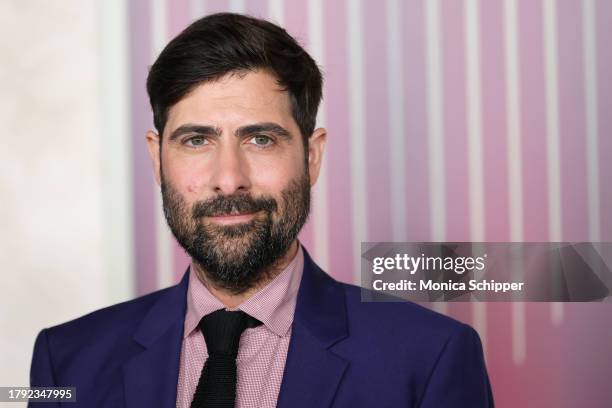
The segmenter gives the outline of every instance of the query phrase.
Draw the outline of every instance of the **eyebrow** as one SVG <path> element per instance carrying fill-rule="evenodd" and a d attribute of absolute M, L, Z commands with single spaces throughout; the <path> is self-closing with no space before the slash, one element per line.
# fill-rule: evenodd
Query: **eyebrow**
<path fill-rule="evenodd" d="M 169 141 L 173 141 L 177 139 L 181 136 L 185 134 L 195 134 L 205 136 L 211 136 L 220 137 L 222 133 L 221 129 L 212 126 L 202 125 L 189 124 L 185 124 L 180 126 L 171 133 L 169 137 Z"/>
<path fill-rule="evenodd" d="M 237 137 L 244 137 L 256 133 L 270 133 L 287 140 L 291 140 L 291 133 L 280 125 L 273 122 L 262 122 L 243 126 L 237 129 L 236 134 Z M 222 130 L 217 127 L 205 125 L 185 124 L 174 130 L 169 136 L 169 141 L 173 141 L 186 134 L 193 134 L 212 137 L 220 137 L 222 134 Z"/>
<path fill-rule="evenodd" d="M 248 125 L 243 126 L 238 129 L 235 136 L 242 137 L 256 133 L 271 133 L 279 137 L 289 140 L 291 139 L 291 135 L 289 131 L 277 124 L 272 122 L 266 122 L 262 123 L 259 123 Z"/>

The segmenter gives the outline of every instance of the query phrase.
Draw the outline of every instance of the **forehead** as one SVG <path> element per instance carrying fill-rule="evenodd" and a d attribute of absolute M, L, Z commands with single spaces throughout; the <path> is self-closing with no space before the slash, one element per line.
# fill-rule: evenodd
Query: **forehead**
<path fill-rule="evenodd" d="M 243 125 L 247 122 L 275 122 L 287 128 L 292 128 L 297 126 L 292 118 L 289 94 L 278 84 L 277 79 L 272 73 L 264 70 L 228 74 L 217 80 L 204 83 L 195 88 L 169 110 L 166 131 L 170 131 L 186 123 L 197 123 L 217 126 L 221 128 L 234 125 L 239 126 Z"/>

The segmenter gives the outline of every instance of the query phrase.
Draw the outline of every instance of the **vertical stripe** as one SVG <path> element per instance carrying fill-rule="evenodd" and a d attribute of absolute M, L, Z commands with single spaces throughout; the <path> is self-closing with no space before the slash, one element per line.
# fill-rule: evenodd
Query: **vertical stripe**
<path fill-rule="evenodd" d="M 365 133 L 365 120 L 363 52 L 363 38 L 361 0 L 346 2 L 348 23 L 347 27 L 348 55 L 348 68 L 349 92 L 346 96 L 349 107 L 349 119 L 351 140 L 350 144 L 351 184 L 351 201 L 353 205 L 352 222 L 352 259 L 355 265 L 359 265 L 360 253 L 360 242 L 367 240 L 367 201 L 365 184 L 366 176 Z M 359 278 L 359 270 L 355 267 L 354 278 L 357 282 Z"/>
<path fill-rule="evenodd" d="M 509 194 L 510 241 L 521 241 L 523 237 L 522 191 L 521 158 L 521 139 L 520 126 L 521 122 L 519 76 L 518 29 L 517 5 L 516 0 L 504 0 L 504 25 L 505 33 L 506 91 L 508 154 L 508 178 Z"/>
<path fill-rule="evenodd" d="M 519 82 L 518 26 L 517 7 L 516 0 L 504 0 L 504 14 L 505 64 L 507 121 L 508 153 L 507 161 L 508 165 L 509 207 L 510 240 L 520 242 L 523 237 L 522 223 L 523 221 L 522 210 L 521 163 L 520 159 L 521 143 L 520 125 L 521 121 L 519 105 L 520 96 L 519 91 Z M 525 312 L 523 303 L 512 303 L 512 350 L 513 360 L 516 365 L 523 363 L 526 353 Z"/>
<path fill-rule="evenodd" d="M 166 0 L 151 0 L 151 23 L 150 27 L 151 45 L 152 49 L 151 50 L 152 55 L 151 62 L 155 60 L 166 44 L 168 31 L 167 14 L 168 13 Z"/>
<path fill-rule="evenodd" d="M 157 287 L 161 288 L 169 286 L 174 283 L 172 247 L 173 249 L 173 240 L 163 213 L 163 205 L 160 192 L 158 186 L 155 186 L 155 221 L 156 234 L 157 278 Z M 167 42 L 166 38 L 168 31 L 168 12 L 166 0 L 152 0 L 152 18 L 151 29 L 152 47 L 151 52 L 155 60 Z"/>
<path fill-rule="evenodd" d="M 327 147 L 328 163 L 333 164 L 333 177 L 328 178 L 329 218 L 333 226 L 329 229 L 330 250 L 329 259 L 330 267 L 329 271 L 335 278 L 345 282 L 355 282 L 355 269 L 360 268 L 358 260 L 353 261 L 352 224 L 353 203 L 351 201 L 351 166 L 349 154 L 352 137 L 350 132 L 349 121 L 348 101 L 349 83 L 345 78 L 348 71 L 347 24 L 346 6 L 344 0 L 332 1 L 326 1 L 323 15 L 326 32 L 326 41 L 324 50 L 325 72 L 324 93 L 326 100 L 326 116 L 329 120 L 327 124 L 328 136 Z"/>
<path fill-rule="evenodd" d="M 443 179 L 444 199 L 443 203 L 445 214 L 444 241 L 469 241 L 469 228 L 468 155 L 468 148 L 465 69 L 466 65 L 465 23 L 464 18 L 465 13 L 464 0 L 451 2 L 445 1 L 440 2 L 440 17 L 439 24 L 441 36 L 442 100 L 442 137 L 439 158 L 443 164 Z M 471 317 L 471 306 L 463 302 L 454 302 L 446 305 L 447 309 L 447 314 L 461 321 L 469 322 Z"/>
<path fill-rule="evenodd" d="M 584 79 L 582 23 L 582 9 L 580 1 L 572 0 L 557 0 L 558 36 L 560 45 L 558 59 L 559 69 L 560 133 L 561 175 L 562 184 L 561 191 L 563 234 L 563 240 L 570 241 L 588 241 L 588 208 L 587 147 L 585 108 L 585 86 Z"/>
<path fill-rule="evenodd" d="M 366 187 L 364 200 L 367 200 L 366 222 L 367 240 L 372 241 L 388 241 L 391 230 L 391 206 L 390 179 L 393 175 L 389 174 L 389 160 L 390 156 L 389 141 L 389 116 L 387 88 L 384 79 L 387 75 L 387 51 L 393 52 L 386 43 L 386 30 L 378 28 L 386 26 L 386 8 L 375 2 L 362 1 L 362 15 L 367 17 L 367 24 L 361 24 L 363 46 L 363 80 L 364 87 L 363 104 L 364 114 L 359 123 L 365 125 L 365 132 L 363 136 L 363 147 L 364 151 L 361 157 L 364 162 Z"/>
<path fill-rule="evenodd" d="M 426 44 L 424 39 L 426 31 L 424 13 L 425 2 L 421 0 L 401 1 L 405 7 L 401 17 L 403 22 L 402 27 L 404 29 L 403 42 L 404 89 L 405 97 L 404 117 L 406 146 L 402 153 L 405 158 L 405 167 L 406 175 L 404 187 L 407 200 L 405 214 L 407 221 L 407 239 L 416 242 L 431 241 L 431 229 L 430 180 L 428 158 L 428 128 L 427 91 Z"/>
<path fill-rule="evenodd" d="M 430 219 L 431 236 L 433 241 L 445 241 L 446 214 L 444 206 L 445 200 L 444 166 L 443 123 L 442 49 L 440 19 L 440 7 L 439 0 L 426 1 L 425 11 L 427 63 L 427 92 L 429 148 L 428 157 L 429 161 L 431 218 Z M 443 302 L 434 302 L 433 307 L 437 312 L 445 313 L 448 305 Z"/>
<path fill-rule="evenodd" d="M 587 167 L 588 215 L 588 240 L 594 242 L 598 242 L 601 236 L 600 229 L 600 204 L 599 184 L 598 127 L 597 57 L 596 50 L 597 46 L 595 5 L 594 0 L 582 0 L 583 53 L 585 72 L 585 115 L 586 119 Z"/>
<path fill-rule="evenodd" d="M 481 64 L 479 0 L 467 0 L 465 7 L 466 52 L 466 87 L 468 115 L 468 154 L 469 172 L 470 236 L 472 241 L 479 242 L 484 241 L 484 217 L 483 168 L 482 115 Z"/>
<path fill-rule="evenodd" d="M 151 127 L 151 117 L 145 87 L 148 66 L 151 59 L 150 14 L 149 2 L 145 0 L 135 0 L 129 2 L 130 34 L 129 49 L 130 63 L 130 80 L 131 126 L 133 161 L 133 203 L 135 251 L 136 269 L 136 293 L 140 295 L 155 290 L 157 286 L 156 272 L 157 268 L 157 258 L 151 254 L 151 248 L 156 248 L 155 210 L 153 197 L 156 193 L 151 176 L 151 167 L 144 140 L 144 135 Z"/>
<path fill-rule="evenodd" d="M 442 179 L 441 184 L 444 190 L 443 210 L 445 214 L 444 241 L 464 241 L 469 240 L 469 228 L 468 157 L 468 149 L 466 95 L 464 7 L 464 1 L 441 1 L 440 6 L 440 18 L 439 23 L 442 36 L 441 48 L 442 54 L 441 60 L 442 76 L 442 135 L 438 159 L 443 164 Z"/>
<path fill-rule="evenodd" d="M 480 37 L 481 28 L 480 23 L 480 0 L 466 0 L 464 11 L 464 27 L 466 38 L 466 82 L 466 94 L 467 116 L 469 180 L 470 240 L 474 242 L 484 242 L 484 221 L 483 168 L 482 121 L 481 60 Z M 482 340 L 485 356 L 487 351 L 487 333 L 486 329 L 487 317 L 487 303 L 475 301 L 472 304 L 472 318 L 474 327 L 478 332 Z"/>
<path fill-rule="evenodd" d="M 543 16 L 545 59 L 546 99 L 547 156 L 548 170 L 549 234 L 549 240 L 557 242 L 562 240 L 561 210 L 561 197 L 559 129 L 559 106 L 558 73 L 557 27 L 556 20 L 557 16 L 555 0 L 543 0 Z M 551 318 L 554 324 L 560 324 L 563 314 L 563 307 L 561 303 L 551 302 Z"/>
<path fill-rule="evenodd" d="M 599 148 L 600 200 L 600 223 L 601 227 L 600 240 L 607 242 L 612 241 L 612 210 L 612 184 L 609 178 L 612 173 L 612 116 L 609 111 L 612 104 L 612 82 L 609 77 L 612 70 L 612 48 L 605 39 L 612 38 L 612 2 L 599 0 L 597 4 L 596 19 L 597 37 L 602 40 L 597 43 L 598 66 L 598 112 Z"/>
<path fill-rule="evenodd" d="M 403 79 L 405 70 L 403 64 L 404 59 L 403 52 L 402 33 L 403 11 L 399 0 L 386 0 L 386 16 L 387 74 L 388 116 L 390 140 L 390 188 L 391 220 L 391 236 L 394 241 L 407 241 L 407 204 L 405 187 L 406 179 L 405 153 L 406 149 L 404 122 L 404 109 L 405 105 L 404 94 L 405 85 Z"/>
<path fill-rule="evenodd" d="M 429 0 L 425 4 L 427 80 L 428 133 L 429 137 L 429 174 L 431 215 L 430 213 L 431 236 L 433 241 L 444 241 L 445 235 L 446 215 L 444 205 L 445 201 L 444 180 L 443 112 L 442 71 L 442 52 L 440 21 L 440 7 L 439 0 Z"/>
<path fill-rule="evenodd" d="M 546 88 L 545 67 L 544 63 L 545 51 L 543 27 L 543 11 L 542 0 L 519 0 L 519 14 L 520 28 L 518 32 L 520 44 L 520 104 L 521 132 L 520 136 L 521 148 L 517 153 L 517 170 L 522 172 L 522 201 L 523 207 L 521 225 L 523 229 L 522 237 L 526 241 L 549 241 L 549 225 L 548 184 L 546 110 Z"/>
<path fill-rule="evenodd" d="M 561 211 L 560 161 L 559 132 L 559 110 L 558 67 L 557 27 L 556 20 L 557 16 L 555 0 L 544 0 L 543 16 L 545 60 L 546 114 L 548 179 L 549 225 L 549 240 L 557 242 L 562 240 Z"/>
<path fill-rule="evenodd" d="M 284 21 L 284 0 L 268 0 L 268 15 L 270 20 L 274 23 L 282 25 Z"/>
<path fill-rule="evenodd" d="M 328 189 L 328 157 L 327 152 L 324 152 L 322 163 L 318 180 L 313 190 L 314 254 L 318 263 L 323 269 L 328 270 L 330 265 L 329 260 L 329 230 L 328 199 L 327 195 Z M 325 54 L 324 44 L 323 5 L 322 0 L 312 0 L 308 2 L 308 19 L 309 49 L 312 56 L 319 66 L 325 66 L 324 56 Z M 326 105 L 324 99 L 319 108 L 316 127 L 326 127 Z"/>
<path fill-rule="evenodd" d="M 499 78 L 504 78 L 505 70 L 504 48 L 503 0 L 490 1 L 486 0 L 480 2 L 482 9 L 481 23 L 483 28 L 482 40 L 482 86 L 483 132 L 485 136 L 483 140 L 484 158 L 484 187 L 486 202 L 484 206 L 485 216 L 485 232 L 487 241 L 509 241 L 509 173 L 507 136 L 509 116 L 507 114 L 507 85 Z"/>
<path fill-rule="evenodd" d="M 129 109 L 127 44 L 128 40 L 127 6 L 123 0 L 110 0 L 99 3 L 99 20 L 101 28 L 100 45 L 101 55 L 100 59 L 102 72 L 99 89 L 100 93 L 100 117 L 105 119 L 101 121 L 104 146 L 102 162 L 102 197 L 113 199 L 104 199 L 102 203 L 104 225 L 104 257 L 107 280 L 107 299 L 111 304 L 130 299 L 134 294 L 133 228 L 131 209 L 133 205 L 132 198 L 132 181 Z"/>
<path fill-rule="evenodd" d="M 484 0 L 479 2 L 481 8 L 480 12 L 482 64 L 482 117 L 484 182 L 485 240 L 489 242 L 494 241 L 509 241 L 509 223 L 507 141 L 506 86 L 503 80 L 505 71 L 504 48 L 504 0 Z M 511 303 L 494 302 L 486 304 L 486 323 L 487 367 L 489 371 L 496 402 L 515 406 L 514 395 L 511 390 L 518 386 L 520 378 L 515 372 L 512 353 L 512 314 Z M 475 326 L 479 318 L 475 312 L 474 321 Z"/>

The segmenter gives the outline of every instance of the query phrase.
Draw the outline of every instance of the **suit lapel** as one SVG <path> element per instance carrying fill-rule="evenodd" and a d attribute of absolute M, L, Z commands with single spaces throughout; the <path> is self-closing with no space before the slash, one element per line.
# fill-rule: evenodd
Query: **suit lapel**
<path fill-rule="evenodd" d="M 159 297 L 140 324 L 133 338 L 141 350 L 123 365 L 123 373 L 126 407 L 171 407 L 175 406 L 181 348 L 183 335 L 183 328 L 186 305 L 186 294 L 188 283 L 188 271 L 179 284 L 166 290 Z"/>
<path fill-rule="evenodd" d="M 317 266 L 304 248 L 304 270 L 298 294 L 290 344 L 278 401 L 278 408 L 322 407 L 330 407 L 344 373 L 349 363 L 329 349 L 336 343 L 347 337 L 348 333 L 345 299 L 344 293 L 337 283 Z"/>

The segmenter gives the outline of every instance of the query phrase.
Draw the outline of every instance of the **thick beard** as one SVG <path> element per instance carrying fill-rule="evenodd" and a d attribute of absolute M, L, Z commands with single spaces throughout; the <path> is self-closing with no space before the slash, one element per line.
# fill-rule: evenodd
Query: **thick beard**
<path fill-rule="evenodd" d="M 224 196 L 217 196 L 209 200 L 195 202 L 190 209 L 183 197 L 162 175 L 162 193 L 164 214 L 171 230 L 178 242 L 205 275 L 206 280 L 217 288 L 225 290 L 233 294 L 241 294 L 271 278 L 274 273 L 274 264 L 285 254 L 307 220 L 310 208 L 310 184 L 307 172 L 292 181 L 281 193 L 281 204 L 269 195 L 255 198 L 246 192 Z M 250 222 L 233 225 L 220 225 L 205 221 L 204 217 L 227 214 L 234 210 L 243 213 L 252 213 L 259 212 Z"/>

